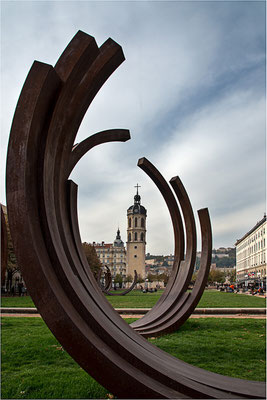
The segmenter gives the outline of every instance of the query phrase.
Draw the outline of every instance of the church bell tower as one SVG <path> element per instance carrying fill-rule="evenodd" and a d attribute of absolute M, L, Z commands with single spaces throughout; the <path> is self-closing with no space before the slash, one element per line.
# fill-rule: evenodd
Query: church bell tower
<path fill-rule="evenodd" d="M 137 192 L 134 198 L 134 204 L 128 208 L 127 213 L 127 274 L 134 276 L 134 269 L 143 278 L 145 278 L 145 257 L 146 235 L 146 220 L 147 212 L 145 208 L 141 204 L 141 198 L 138 192 L 139 185 L 137 183 Z"/>

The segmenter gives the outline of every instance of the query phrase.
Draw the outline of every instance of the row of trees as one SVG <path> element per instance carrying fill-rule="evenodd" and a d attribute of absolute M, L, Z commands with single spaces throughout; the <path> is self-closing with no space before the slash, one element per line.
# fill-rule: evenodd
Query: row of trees
<path fill-rule="evenodd" d="M 227 280 L 225 279 L 229 280 L 230 283 L 234 283 L 236 280 L 236 274 L 235 270 L 224 272 L 221 271 L 216 269 L 214 269 L 209 272 L 208 281 L 209 284 L 216 283 L 223 283 Z M 195 283 L 197 276 L 198 272 L 195 272 L 192 277 L 192 283 Z"/>
<path fill-rule="evenodd" d="M 211 263 L 216 265 L 219 268 L 232 268 L 235 266 L 236 262 L 236 258 L 234 257 L 224 257 L 220 258 L 216 256 L 214 257 L 212 257 Z M 198 256 L 196 259 L 196 270 L 198 270 L 200 266 L 200 259 Z"/>

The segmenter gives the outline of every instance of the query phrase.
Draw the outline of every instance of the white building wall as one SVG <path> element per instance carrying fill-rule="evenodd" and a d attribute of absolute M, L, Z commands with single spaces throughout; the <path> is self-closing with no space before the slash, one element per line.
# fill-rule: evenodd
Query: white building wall
<path fill-rule="evenodd" d="M 255 278 L 260 275 L 261 279 L 262 278 L 266 277 L 266 238 L 267 234 L 266 229 L 266 216 L 262 223 L 253 230 L 248 234 L 241 239 L 237 241 L 236 246 L 236 266 L 237 280 L 244 279 L 247 274 L 249 278 Z"/>

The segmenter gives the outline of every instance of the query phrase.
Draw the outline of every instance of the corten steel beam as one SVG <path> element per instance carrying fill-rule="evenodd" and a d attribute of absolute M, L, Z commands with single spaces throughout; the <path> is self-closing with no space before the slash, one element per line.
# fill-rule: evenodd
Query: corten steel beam
<path fill-rule="evenodd" d="M 5 216 L 4 214 L 2 204 L 1 206 L 1 285 L 3 286 L 5 283 L 5 276 L 7 268 L 8 254 L 8 243 L 7 226 Z"/>
<path fill-rule="evenodd" d="M 111 306 L 104 296 L 87 264 L 79 235 L 77 216 L 77 185 L 68 179 L 72 150 L 76 134 L 84 114 L 97 92 L 105 81 L 124 59 L 121 48 L 110 39 L 99 48 L 92 37 L 82 32 L 78 32 L 66 49 L 54 68 L 46 64 L 34 62 L 23 87 L 14 116 L 10 137 L 7 162 L 7 198 L 9 222 L 16 255 L 25 280 L 37 309 L 56 338 L 81 367 L 116 396 L 122 398 L 265 398 L 265 384 L 226 377 L 194 367 L 177 359 L 155 347 L 130 327 Z M 208 248 L 209 233 L 207 217 L 205 213 L 201 222 L 203 247 Z"/>

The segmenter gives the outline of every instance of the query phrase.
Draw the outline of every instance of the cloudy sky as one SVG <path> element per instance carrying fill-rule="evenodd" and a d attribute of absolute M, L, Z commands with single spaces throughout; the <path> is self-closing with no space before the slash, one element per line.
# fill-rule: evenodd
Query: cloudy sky
<path fill-rule="evenodd" d="M 77 142 L 98 131 L 114 128 L 128 128 L 131 133 L 131 140 L 125 143 L 104 144 L 94 149 L 79 162 L 70 177 L 79 185 L 79 222 L 83 241 L 114 241 L 118 225 L 121 229 L 122 239 L 126 242 L 126 209 L 132 205 L 137 181 L 140 186 L 141 202 L 147 209 L 147 252 L 155 254 L 168 254 L 173 252 L 173 234 L 167 209 L 161 196 L 154 184 L 136 164 L 139 158 L 145 156 L 156 166 L 167 180 L 179 174 L 190 197 L 196 218 L 198 209 L 208 207 L 212 222 L 214 247 L 231 246 L 257 222 L 262 218 L 265 210 L 266 179 L 265 166 L 265 2 L 247 1 L 163 1 L 74 1 L 1 1 L 1 28 L 2 77 L 1 163 L 0 168 L 1 186 L 0 201 L 5 204 L 5 160 L 11 123 L 17 100 L 27 74 L 34 59 L 53 65 L 78 29 L 94 36 L 99 46 L 110 37 L 122 46 L 126 59 L 101 89 L 84 118 L 77 137 Z"/>

